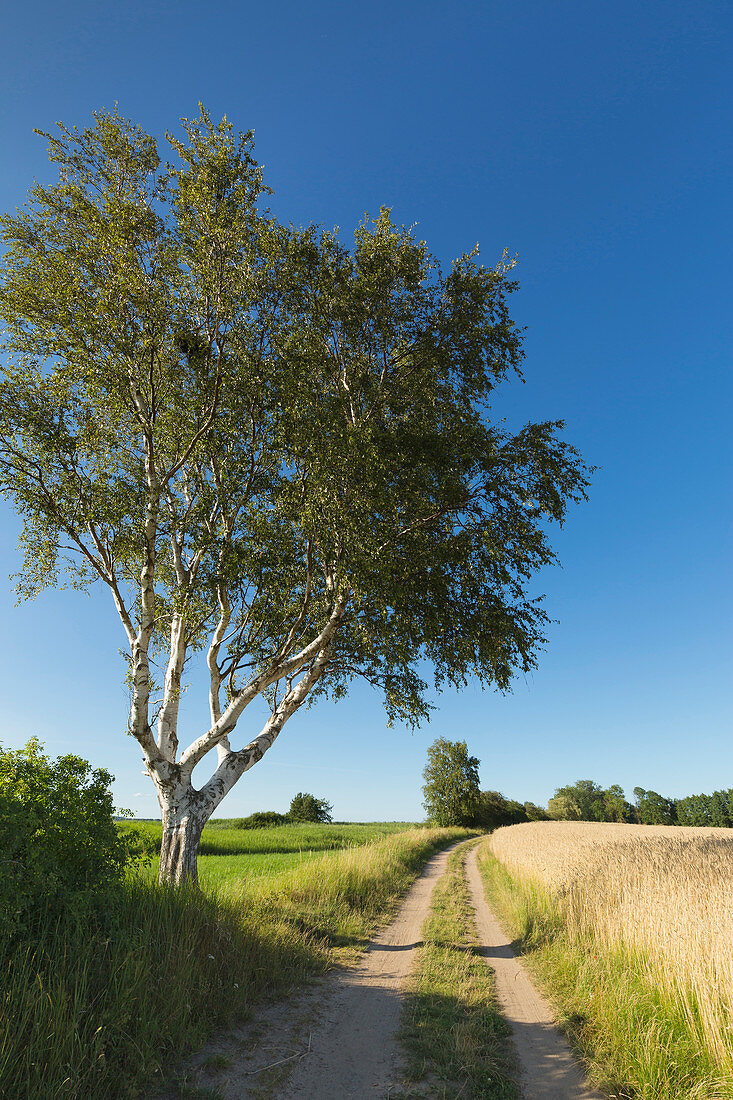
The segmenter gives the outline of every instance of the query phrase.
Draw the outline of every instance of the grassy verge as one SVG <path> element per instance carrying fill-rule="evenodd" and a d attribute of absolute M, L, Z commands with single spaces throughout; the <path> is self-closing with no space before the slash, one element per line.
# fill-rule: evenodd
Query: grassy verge
<path fill-rule="evenodd" d="M 520 1094 L 508 1074 L 511 1064 L 507 1039 L 510 1031 L 495 1003 L 493 974 L 477 951 L 473 913 L 463 871 L 463 860 L 466 846 L 462 845 L 449 859 L 447 873 L 435 886 L 431 912 L 423 927 L 423 945 L 420 949 L 405 1009 L 403 1035 L 409 1054 L 408 1075 L 419 1094 L 421 1081 L 429 1080 L 430 1095 L 465 1100 L 514 1100 Z"/>
<path fill-rule="evenodd" d="M 700 1039 L 700 1020 L 695 1021 L 694 990 L 678 998 L 671 996 L 667 984 L 653 980 L 659 961 L 620 943 L 610 946 L 589 933 L 572 935 L 565 923 L 561 906 L 543 887 L 513 878 L 483 844 L 478 859 L 489 902 L 515 940 L 531 973 L 551 999 L 569 1039 L 590 1067 L 594 1078 L 609 1095 L 624 1100 L 726 1100 L 733 1097 L 733 1081 L 722 1073 Z"/>
<path fill-rule="evenodd" d="M 390 913 L 429 855 L 466 831 L 417 829 L 388 836 L 370 845 L 313 855 L 285 873 L 194 893 L 160 887 L 144 878 L 129 882 L 110 907 L 82 925 L 69 920 L 44 928 L 36 941 L 3 958 L 0 987 L 0 1096 L 17 1100 L 56 1100 L 61 1097 L 105 1100 L 141 1096 L 188 1051 L 201 1044 L 219 1025 L 246 1017 L 257 1000 L 278 996 L 331 967 L 335 958 L 353 951 L 368 939 L 376 924 Z"/>

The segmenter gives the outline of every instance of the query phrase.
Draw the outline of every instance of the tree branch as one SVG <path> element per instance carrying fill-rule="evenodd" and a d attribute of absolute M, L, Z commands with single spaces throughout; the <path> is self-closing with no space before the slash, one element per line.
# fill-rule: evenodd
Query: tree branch
<path fill-rule="evenodd" d="M 212 806 L 212 812 L 242 775 L 262 759 L 279 735 L 284 725 L 303 703 L 312 688 L 322 675 L 329 661 L 331 644 L 330 639 L 324 646 L 298 684 L 288 690 L 275 711 L 265 724 L 260 735 L 241 750 L 222 752 L 214 775 L 199 792 Z"/>
<path fill-rule="evenodd" d="M 182 772 L 191 773 L 196 765 L 219 740 L 232 732 L 241 714 L 250 702 L 278 680 L 293 674 L 318 656 L 334 636 L 343 618 L 351 594 L 348 590 L 337 598 L 328 621 L 320 632 L 310 643 L 289 659 L 277 661 L 250 681 L 246 686 L 233 697 L 225 711 L 206 733 L 190 745 L 181 756 L 180 765 Z"/>

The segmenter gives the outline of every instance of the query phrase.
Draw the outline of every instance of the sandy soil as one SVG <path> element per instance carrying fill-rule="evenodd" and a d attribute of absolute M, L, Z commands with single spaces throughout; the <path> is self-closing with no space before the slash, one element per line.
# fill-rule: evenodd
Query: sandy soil
<path fill-rule="evenodd" d="M 191 1079 L 205 1087 L 217 1086 L 226 1100 L 248 1100 L 261 1097 L 271 1100 L 341 1100 L 371 1097 L 379 1100 L 401 1090 L 401 1051 L 396 1036 L 400 1021 L 401 991 L 413 963 L 435 884 L 443 873 L 452 847 L 433 855 L 407 894 L 395 920 L 378 935 L 356 967 L 338 971 L 319 986 L 263 1011 L 258 1022 L 238 1029 L 219 1042 L 207 1045 L 189 1064 Z M 213 1063 L 230 1063 L 216 1072 Z"/>
<path fill-rule="evenodd" d="M 550 1005 L 537 993 L 511 947 L 508 939 L 485 901 L 483 886 L 477 864 L 477 848 L 473 847 L 466 861 L 467 879 L 476 916 L 476 927 L 482 955 L 495 972 L 497 996 L 502 1013 L 510 1023 L 522 1073 L 521 1082 L 524 1100 L 603 1100 L 602 1096 L 588 1085 L 582 1071 L 557 1028 Z"/>
<path fill-rule="evenodd" d="M 319 1029 L 313 1034 L 311 1055 L 297 1064 L 284 1091 L 279 1094 L 279 1100 L 323 1100 L 327 1098 L 350 1098 L 379 1097 L 399 1088 L 401 1053 L 396 1037 L 400 1021 L 401 990 L 414 962 L 415 951 L 421 942 L 421 929 L 428 912 L 435 883 L 445 870 L 450 848 L 430 857 L 423 872 L 408 893 L 396 919 L 373 941 L 358 967 L 343 974 L 334 989 Z"/>
<path fill-rule="evenodd" d="M 413 964 L 435 883 L 445 870 L 451 847 L 429 858 L 423 872 L 408 893 L 395 920 L 372 943 L 357 967 L 334 972 L 326 981 L 273 1006 L 265 1007 L 256 1022 L 237 1029 L 199 1051 L 188 1065 L 189 1080 L 203 1087 L 217 1087 L 224 1100 L 375 1100 L 403 1093 L 402 1053 L 397 1040 L 404 984 Z M 604 1100 L 590 1088 L 555 1025 L 550 1007 L 536 992 L 485 901 L 473 847 L 466 858 L 466 871 L 474 907 L 481 953 L 495 971 L 500 1007 L 511 1024 L 521 1071 L 521 1085 L 525 1100 Z M 176 1094 L 156 1094 L 156 1100 L 172 1100 Z M 421 1094 L 431 1095 L 428 1084 Z"/>

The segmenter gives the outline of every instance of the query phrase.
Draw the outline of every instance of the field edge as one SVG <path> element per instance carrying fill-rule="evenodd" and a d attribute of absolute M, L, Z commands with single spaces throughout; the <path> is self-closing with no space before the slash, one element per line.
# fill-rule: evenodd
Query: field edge
<path fill-rule="evenodd" d="M 561 909 L 539 882 L 516 878 L 491 854 L 488 837 L 480 846 L 478 860 L 486 897 L 506 932 L 514 938 L 513 946 L 534 979 L 557 1013 L 558 1024 L 595 1085 L 617 1100 L 732 1100 L 733 1082 L 722 1075 L 711 1056 L 701 1045 L 684 1006 L 668 997 L 652 979 L 655 961 L 620 944 L 612 949 L 588 933 L 584 938 L 568 935 Z"/>

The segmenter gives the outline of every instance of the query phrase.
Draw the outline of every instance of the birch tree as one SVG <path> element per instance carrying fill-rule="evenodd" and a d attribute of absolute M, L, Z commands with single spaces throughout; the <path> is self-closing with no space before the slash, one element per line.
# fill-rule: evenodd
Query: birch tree
<path fill-rule="evenodd" d="M 585 494 L 588 472 L 576 450 L 561 438 L 562 423 L 530 423 L 515 435 L 490 421 L 492 388 L 522 367 L 521 331 L 510 318 L 507 300 L 516 287 L 509 260 L 484 268 L 476 251 L 461 256 L 445 274 L 421 240 L 393 223 L 388 209 L 358 227 L 350 248 L 326 229 L 283 226 L 262 206 L 267 193 L 249 134 L 202 114 L 165 139 L 171 163 L 162 162 L 157 140 L 115 112 L 98 112 L 87 130 L 64 127 L 46 136 L 59 181 L 32 187 L 25 207 L 0 219 L 6 249 L 0 287 L 5 353 L 0 412 L 0 487 L 23 519 L 19 595 L 34 598 L 46 585 L 105 586 L 126 637 L 130 698 L 129 724 L 160 802 L 163 826 L 161 879 L 194 879 L 202 826 L 237 781 L 261 760 L 297 709 L 323 694 L 341 698 L 355 676 L 381 690 L 389 719 L 416 724 L 428 714 L 424 668 L 438 687 L 475 677 L 504 691 L 515 671 L 533 668 L 544 639 L 545 613 L 527 589 L 535 572 L 554 560 L 546 529 Z M 200 653 L 208 671 L 210 720 L 191 745 L 178 745 L 178 724 L 189 659 Z M 193 768 L 211 760 L 206 781 L 194 787 Z M 264 725 L 249 720 L 259 698 L 267 703 Z"/>

